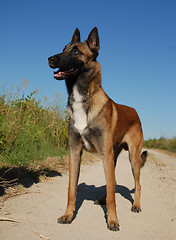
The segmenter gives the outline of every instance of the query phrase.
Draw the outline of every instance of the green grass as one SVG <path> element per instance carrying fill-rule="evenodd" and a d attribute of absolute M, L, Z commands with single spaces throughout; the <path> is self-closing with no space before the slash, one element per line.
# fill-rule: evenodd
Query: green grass
<path fill-rule="evenodd" d="M 68 126 L 68 115 L 62 106 L 61 99 L 58 99 L 56 103 L 52 105 L 43 107 L 40 100 L 38 100 L 38 95 L 37 90 L 24 97 L 24 92 L 20 95 L 21 89 L 17 89 L 13 88 L 10 92 L 6 90 L 0 93 L 0 167 L 7 166 L 28 166 L 33 161 L 45 159 L 49 156 L 62 156 L 66 154 L 68 147 L 68 136 L 67 132 Z"/>
<path fill-rule="evenodd" d="M 163 137 L 162 137 L 158 139 L 153 138 L 155 139 L 153 139 L 145 140 L 144 143 L 144 147 L 151 148 L 159 149 L 164 150 L 166 150 L 173 153 L 176 153 L 176 137 L 174 137 L 170 139 Z"/>

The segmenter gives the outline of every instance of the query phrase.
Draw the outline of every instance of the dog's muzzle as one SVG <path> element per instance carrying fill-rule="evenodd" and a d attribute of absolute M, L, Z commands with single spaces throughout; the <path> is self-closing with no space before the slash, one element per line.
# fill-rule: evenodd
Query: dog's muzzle
<path fill-rule="evenodd" d="M 58 66 L 59 61 L 60 60 L 58 55 L 55 55 L 48 58 L 48 60 L 49 66 L 54 69 L 57 68 L 59 68 L 59 70 L 55 72 L 54 73 L 54 78 L 58 80 L 61 80 L 69 78 L 72 76 L 76 75 L 78 73 L 79 69 L 78 67 L 69 66 L 68 68 L 62 66 Z"/>

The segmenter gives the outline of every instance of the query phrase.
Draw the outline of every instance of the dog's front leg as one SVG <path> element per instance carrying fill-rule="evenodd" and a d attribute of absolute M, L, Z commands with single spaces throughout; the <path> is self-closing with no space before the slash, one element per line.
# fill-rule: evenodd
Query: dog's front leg
<path fill-rule="evenodd" d="M 76 149 L 72 149 L 70 150 L 69 165 L 69 181 L 68 194 L 68 198 L 67 207 L 64 215 L 62 216 L 58 219 L 58 223 L 66 224 L 71 223 L 74 217 L 75 206 L 76 200 L 76 193 L 78 181 L 80 169 L 80 165 L 81 159 L 82 149 L 78 148 Z"/>
<path fill-rule="evenodd" d="M 115 176 L 114 163 L 113 154 L 113 150 L 109 151 L 106 151 L 106 152 L 103 157 L 104 169 L 105 170 L 106 184 L 107 195 L 106 197 L 107 215 L 107 223 L 108 229 L 112 230 L 113 231 L 118 231 L 119 229 L 119 223 L 117 217 L 116 211 L 115 194 Z"/>

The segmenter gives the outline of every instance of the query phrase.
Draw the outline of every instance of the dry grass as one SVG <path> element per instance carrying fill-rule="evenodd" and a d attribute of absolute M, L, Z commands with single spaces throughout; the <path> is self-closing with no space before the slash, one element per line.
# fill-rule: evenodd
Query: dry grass
<path fill-rule="evenodd" d="M 22 166 L 11 168 L 7 168 L 1 169 L 0 174 L 0 203 L 1 203 L 8 199 L 8 198 L 23 194 L 27 194 L 28 192 L 28 188 L 34 184 L 35 183 L 46 181 L 52 177 L 61 176 L 67 172 L 68 172 L 69 166 L 69 156 L 67 155 L 63 157 L 48 157 L 44 160 L 40 161 L 34 161 L 29 164 L 27 168 Z M 100 156 L 97 154 L 92 154 L 85 151 L 83 153 L 82 160 L 82 164 L 91 164 L 95 162 L 100 160 Z"/>

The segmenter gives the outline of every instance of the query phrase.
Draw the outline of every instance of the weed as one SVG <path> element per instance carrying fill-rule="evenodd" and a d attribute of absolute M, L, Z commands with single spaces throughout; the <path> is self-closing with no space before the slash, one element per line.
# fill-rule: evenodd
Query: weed
<path fill-rule="evenodd" d="M 144 142 L 144 147 L 151 148 L 166 150 L 170 152 L 176 153 L 176 137 L 174 137 L 170 139 L 164 137 L 160 137 L 162 138 L 156 139 L 157 138 L 146 140 Z"/>
<path fill-rule="evenodd" d="M 54 106 L 42 107 L 41 100 L 37 100 L 37 95 L 38 91 L 36 89 L 24 98 L 24 93 L 20 96 L 20 89 L 12 89 L 10 92 L 0 93 L 0 156 L 1 166 L 17 166 L 22 165 L 27 166 L 32 161 L 40 160 L 50 156 L 61 156 L 65 154 L 68 148 L 68 136 L 67 132 L 68 124 L 68 117 L 67 113 L 60 104 L 59 100 Z"/>

